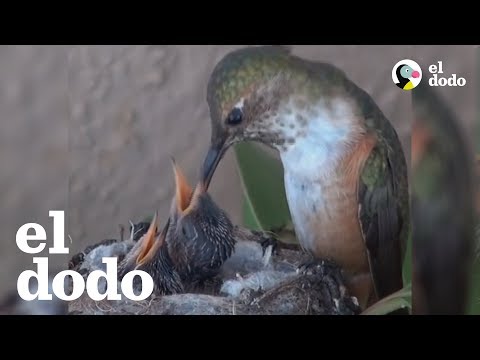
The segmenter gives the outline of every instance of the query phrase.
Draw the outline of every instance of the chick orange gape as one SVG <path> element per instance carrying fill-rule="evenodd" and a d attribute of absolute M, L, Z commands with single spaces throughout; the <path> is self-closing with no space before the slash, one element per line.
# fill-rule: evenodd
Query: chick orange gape
<path fill-rule="evenodd" d="M 142 270 L 148 273 L 152 277 L 154 284 L 154 292 L 158 295 L 166 295 L 184 293 L 184 288 L 182 282 L 169 255 L 166 240 L 170 230 L 170 221 L 167 222 L 160 234 L 158 233 L 157 214 L 155 213 L 148 230 L 134 246 L 119 265 L 118 270 L 120 280 L 129 272 L 133 270 Z M 134 284 L 138 290 L 138 284 Z"/>
<path fill-rule="evenodd" d="M 316 260 L 329 259 L 343 267 L 350 292 L 357 297 L 362 308 L 402 288 L 402 268 L 409 228 L 409 206 L 406 162 L 402 148 L 395 130 L 369 95 L 355 84 L 339 69 L 330 64 L 305 60 L 295 56 L 282 46 L 261 46 L 238 50 L 226 55 L 215 67 L 208 84 L 207 99 L 210 110 L 212 135 L 210 148 L 205 158 L 202 170 L 202 181 L 207 189 L 218 164 L 229 147 L 236 142 L 247 140 L 259 141 L 279 151 L 284 169 L 285 190 L 297 237 L 302 247 L 313 255 Z"/>
<path fill-rule="evenodd" d="M 207 192 L 205 187 L 200 184 L 193 191 L 185 177 L 178 166 L 173 161 L 176 187 L 176 194 L 172 204 L 170 217 L 173 233 L 167 239 L 169 253 L 183 281 L 192 284 L 200 283 L 215 276 L 224 262 L 231 256 L 235 246 L 234 227 L 226 213 L 216 205 Z"/>

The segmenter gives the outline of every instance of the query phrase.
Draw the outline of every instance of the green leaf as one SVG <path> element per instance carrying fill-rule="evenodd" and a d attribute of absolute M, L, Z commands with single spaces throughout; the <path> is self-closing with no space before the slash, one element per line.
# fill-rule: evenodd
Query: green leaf
<path fill-rule="evenodd" d="M 262 230 L 262 227 L 259 222 L 255 214 L 251 203 L 248 198 L 244 194 L 243 209 L 243 214 L 244 224 L 247 228 L 255 230 Z"/>
<path fill-rule="evenodd" d="M 293 232 L 293 226 L 291 226 L 291 218 L 285 194 L 283 168 L 281 161 L 278 159 L 262 146 L 255 143 L 244 142 L 235 145 L 235 151 L 238 168 L 245 196 L 244 207 L 244 217 L 245 225 L 253 229 L 271 231 L 277 232 L 289 227 Z"/>
<path fill-rule="evenodd" d="M 370 307 L 364 311 L 361 315 L 387 315 L 391 313 L 396 310 L 407 308 L 411 311 L 412 307 L 412 296 L 411 285 L 409 282 L 404 288 L 397 292 L 381 300 Z"/>

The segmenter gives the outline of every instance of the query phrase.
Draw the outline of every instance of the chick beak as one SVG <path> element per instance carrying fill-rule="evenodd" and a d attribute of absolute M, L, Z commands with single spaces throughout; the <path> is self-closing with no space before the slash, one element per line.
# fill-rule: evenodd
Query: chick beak
<path fill-rule="evenodd" d="M 175 197 L 176 207 L 179 214 L 182 214 L 186 212 L 190 205 L 193 193 L 193 191 L 181 169 L 178 166 L 172 157 L 172 162 L 175 178 L 176 193 Z"/>
<path fill-rule="evenodd" d="M 158 227 L 157 224 L 157 211 L 155 214 L 146 234 L 144 236 L 142 240 L 142 248 L 140 252 L 137 257 L 136 264 L 137 262 L 137 268 L 142 265 L 151 261 L 159 249 L 163 244 L 167 235 L 168 228 L 170 224 L 170 220 L 168 220 L 160 235 L 157 236 Z"/>
<path fill-rule="evenodd" d="M 200 183 L 202 183 L 205 190 L 208 190 L 211 181 L 217 167 L 220 161 L 223 157 L 227 149 L 225 138 L 219 141 L 213 142 L 208 151 L 204 161 L 201 173 Z"/>

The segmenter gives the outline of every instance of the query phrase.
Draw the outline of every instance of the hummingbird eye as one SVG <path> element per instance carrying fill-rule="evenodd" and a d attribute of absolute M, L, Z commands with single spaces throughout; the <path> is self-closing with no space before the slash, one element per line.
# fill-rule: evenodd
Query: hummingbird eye
<path fill-rule="evenodd" d="M 227 124 L 232 125 L 237 125 L 241 123 L 243 119 L 243 113 L 241 109 L 236 107 L 230 112 L 230 113 L 227 118 L 226 121 Z"/>

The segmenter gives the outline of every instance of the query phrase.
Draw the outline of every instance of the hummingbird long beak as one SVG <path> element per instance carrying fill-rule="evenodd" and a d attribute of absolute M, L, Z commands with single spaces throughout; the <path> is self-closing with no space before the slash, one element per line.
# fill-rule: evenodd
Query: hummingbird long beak
<path fill-rule="evenodd" d="M 204 191 L 207 191 L 214 173 L 220 161 L 223 157 L 228 147 L 224 145 L 226 142 L 224 138 L 220 141 L 215 142 L 211 145 L 205 158 L 202 169 L 200 183 L 203 185 Z"/>

